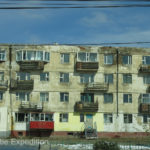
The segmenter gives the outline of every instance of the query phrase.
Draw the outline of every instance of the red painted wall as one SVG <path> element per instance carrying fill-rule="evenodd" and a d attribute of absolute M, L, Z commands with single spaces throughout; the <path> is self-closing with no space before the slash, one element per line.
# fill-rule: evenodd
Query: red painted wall
<path fill-rule="evenodd" d="M 30 129 L 54 129 L 54 122 L 46 121 L 30 121 Z"/>

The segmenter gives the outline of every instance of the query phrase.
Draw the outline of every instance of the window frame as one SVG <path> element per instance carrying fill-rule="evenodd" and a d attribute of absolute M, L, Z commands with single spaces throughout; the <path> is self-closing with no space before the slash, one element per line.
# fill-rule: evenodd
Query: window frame
<path fill-rule="evenodd" d="M 114 80 L 113 82 L 114 78 L 113 74 L 104 74 L 105 83 L 108 84 L 113 84 Z M 112 80 L 110 80 L 110 75 L 111 77 Z"/>
<path fill-rule="evenodd" d="M 40 92 L 40 101 L 43 102 L 48 102 L 49 100 L 49 92 Z M 42 98 L 42 96 L 43 96 L 43 97 Z"/>
<path fill-rule="evenodd" d="M 104 57 L 104 64 L 107 65 L 112 65 L 114 61 L 114 55 L 112 54 L 105 54 Z M 110 58 L 107 57 L 111 56 L 111 60 L 112 59 L 110 63 L 109 60 Z"/>
<path fill-rule="evenodd" d="M 70 54 L 68 53 L 61 53 L 60 56 L 60 60 L 61 64 L 69 64 L 70 62 Z M 66 62 L 65 60 L 65 56 L 68 57 Z"/>
<path fill-rule="evenodd" d="M 6 61 L 6 51 L 4 50 L 0 50 L 0 61 Z"/>
<path fill-rule="evenodd" d="M 123 103 L 132 103 L 132 94 L 123 94 Z M 127 99 L 124 97 L 127 96 Z"/>
<path fill-rule="evenodd" d="M 104 113 L 104 122 L 105 124 L 109 124 L 113 123 L 113 114 L 111 113 Z"/>
<path fill-rule="evenodd" d="M 150 65 L 150 56 L 142 56 L 142 64 L 145 65 Z M 149 62 L 148 64 L 147 59 L 148 57 Z"/>
<path fill-rule="evenodd" d="M 129 124 L 133 123 L 133 115 L 131 114 L 124 114 L 124 124 Z"/>
<path fill-rule="evenodd" d="M 94 79 L 95 75 L 93 74 L 80 74 L 80 83 L 84 84 L 89 83 L 93 83 L 94 81 Z M 88 81 L 88 82 L 87 83 L 87 81 Z"/>
<path fill-rule="evenodd" d="M 69 102 L 69 93 L 67 92 L 60 92 L 60 102 Z M 63 99 L 62 100 L 62 98 L 63 98 Z"/>
<path fill-rule="evenodd" d="M 22 81 L 31 80 L 31 76 L 30 73 L 26 72 L 16 72 L 16 79 L 20 81 Z M 22 80 L 22 79 L 24 76 L 25 78 Z"/>
<path fill-rule="evenodd" d="M 69 73 L 60 72 L 60 83 L 69 83 Z M 68 79 L 65 79 L 66 78 Z"/>
<path fill-rule="evenodd" d="M 49 72 L 43 72 L 41 73 L 40 74 L 40 81 L 49 81 Z M 42 76 L 43 74 L 43 78 Z"/>
<path fill-rule="evenodd" d="M 122 64 L 125 65 L 132 65 L 132 55 L 123 55 L 122 58 Z M 126 56 L 127 58 L 127 62 L 124 62 L 125 58 Z"/>
<path fill-rule="evenodd" d="M 67 113 L 60 113 L 59 116 L 59 122 L 65 123 L 69 121 L 69 114 Z"/>
<path fill-rule="evenodd" d="M 132 74 L 123 74 L 123 84 L 132 84 Z M 129 79 L 129 77 L 130 77 L 130 78 Z"/>
<path fill-rule="evenodd" d="M 80 101 L 84 103 L 94 103 L 94 93 L 80 93 Z"/>
<path fill-rule="evenodd" d="M 2 91 L 0 91 L 0 101 L 2 101 L 4 96 L 4 92 Z"/>
<path fill-rule="evenodd" d="M 113 93 L 104 93 L 103 98 L 104 96 L 104 104 L 114 103 L 113 102 Z M 107 97 L 110 97 L 111 95 L 111 101 L 107 99 L 109 98 Z"/>
<path fill-rule="evenodd" d="M 28 92 L 16 92 L 16 100 L 18 101 L 25 102 L 29 102 L 30 100 L 30 93 Z M 21 99 L 21 94 L 24 94 L 24 98 L 26 99 L 22 100 Z"/>

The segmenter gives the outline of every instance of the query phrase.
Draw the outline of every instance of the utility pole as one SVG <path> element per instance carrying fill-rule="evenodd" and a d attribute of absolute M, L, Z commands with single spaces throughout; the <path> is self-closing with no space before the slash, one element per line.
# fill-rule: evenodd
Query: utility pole
<path fill-rule="evenodd" d="M 117 103 L 116 101 L 117 105 L 117 118 L 118 116 L 119 109 L 118 104 L 118 93 L 119 79 L 118 73 L 119 71 L 119 53 L 117 48 L 116 53 L 116 68 L 117 66 L 116 71 L 116 97 Z"/>

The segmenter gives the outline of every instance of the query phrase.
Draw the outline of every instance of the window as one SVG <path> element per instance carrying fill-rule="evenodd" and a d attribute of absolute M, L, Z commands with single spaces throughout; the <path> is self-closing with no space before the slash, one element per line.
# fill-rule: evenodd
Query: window
<path fill-rule="evenodd" d="M 49 81 L 49 73 L 47 72 L 44 72 L 40 73 L 40 81 Z"/>
<path fill-rule="evenodd" d="M 90 83 L 94 82 L 94 75 L 92 74 L 81 74 L 80 77 L 80 83 Z"/>
<path fill-rule="evenodd" d="M 0 72 L 0 81 L 4 81 L 4 72 Z"/>
<path fill-rule="evenodd" d="M 94 101 L 94 94 L 92 93 L 81 93 L 81 102 L 84 102 L 87 103 L 85 102 L 89 103 L 93 103 Z"/>
<path fill-rule="evenodd" d="M 0 91 L 0 101 L 4 100 L 3 99 L 3 92 Z"/>
<path fill-rule="evenodd" d="M 60 122 L 68 122 L 68 114 L 67 113 L 64 113 L 60 114 Z"/>
<path fill-rule="evenodd" d="M 105 83 L 112 84 L 113 82 L 113 74 L 107 74 L 103 75 L 105 76 Z"/>
<path fill-rule="evenodd" d="M 25 101 L 29 101 L 29 93 L 23 92 L 17 92 L 16 95 L 16 100 Z"/>
<path fill-rule="evenodd" d="M 60 101 L 63 102 L 68 102 L 69 100 L 69 93 L 60 93 Z"/>
<path fill-rule="evenodd" d="M 80 122 L 84 122 L 84 114 L 80 114 Z"/>
<path fill-rule="evenodd" d="M 123 94 L 123 102 L 126 103 L 132 103 L 132 94 Z"/>
<path fill-rule="evenodd" d="M 17 75 L 17 80 L 30 80 L 30 73 L 21 72 L 17 72 L 16 77 Z"/>
<path fill-rule="evenodd" d="M 112 114 L 104 114 L 104 123 L 113 123 L 113 118 Z"/>
<path fill-rule="evenodd" d="M 150 75 L 144 75 L 143 78 L 143 83 L 146 84 L 150 84 Z"/>
<path fill-rule="evenodd" d="M 124 55 L 123 57 L 122 55 L 122 60 L 123 64 L 128 65 L 132 64 L 132 56 L 128 55 Z"/>
<path fill-rule="evenodd" d="M 83 52 L 79 52 L 77 55 L 78 61 L 81 62 L 97 62 L 97 53 L 89 53 Z"/>
<path fill-rule="evenodd" d="M 60 82 L 64 82 L 65 83 L 69 82 L 69 73 L 60 73 Z"/>
<path fill-rule="evenodd" d="M 141 103 L 145 103 L 150 104 L 150 94 L 141 94 Z"/>
<path fill-rule="evenodd" d="M 104 96 L 104 103 L 113 103 L 113 94 L 111 93 L 105 93 Z"/>
<path fill-rule="evenodd" d="M 42 102 L 47 101 L 49 100 L 49 93 L 47 92 L 41 92 L 40 95 L 40 101 L 44 101 Z"/>
<path fill-rule="evenodd" d="M 113 55 L 111 54 L 107 55 L 104 55 L 104 64 L 113 64 Z"/>
<path fill-rule="evenodd" d="M 70 54 L 66 53 L 62 53 L 61 56 L 61 61 L 62 65 L 64 63 L 69 63 Z"/>
<path fill-rule="evenodd" d="M 124 123 L 132 123 L 132 114 L 124 114 Z"/>
<path fill-rule="evenodd" d="M 5 51 L 0 51 L 0 61 L 5 61 L 6 59 L 6 55 Z"/>
<path fill-rule="evenodd" d="M 29 114 L 25 113 L 15 113 L 15 122 L 28 122 L 29 120 Z"/>
<path fill-rule="evenodd" d="M 31 121 L 53 121 L 53 114 L 37 113 L 31 113 Z"/>
<path fill-rule="evenodd" d="M 49 52 L 41 51 L 29 51 L 31 50 L 25 51 L 26 50 L 22 51 L 17 51 L 16 54 L 16 59 L 17 61 L 28 60 L 28 61 L 31 60 L 37 61 L 38 60 L 45 61 L 49 62 L 50 58 L 50 53 Z"/>
<path fill-rule="evenodd" d="M 123 83 L 125 83 L 129 84 L 130 83 L 131 85 L 132 81 L 132 75 L 130 74 L 123 74 Z"/>
<path fill-rule="evenodd" d="M 144 114 L 143 117 L 143 123 L 150 123 L 150 115 L 148 114 Z"/>
<path fill-rule="evenodd" d="M 150 65 L 150 56 L 143 56 L 142 64 L 146 65 Z"/>

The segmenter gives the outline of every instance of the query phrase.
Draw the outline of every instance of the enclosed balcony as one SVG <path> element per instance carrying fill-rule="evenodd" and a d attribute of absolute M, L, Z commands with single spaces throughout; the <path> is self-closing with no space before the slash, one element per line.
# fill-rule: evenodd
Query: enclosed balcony
<path fill-rule="evenodd" d="M 16 60 L 17 62 L 20 66 L 20 70 L 29 70 L 27 71 L 31 70 L 29 71 L 43 70 L 44 68 L 44 64 L 48 62 L 49 62 L 50 56 L 49 52 L 42 51 L 28 50 L 20 50 L 16 52 Z"/>
<path fill-rule="evenodd" d="M 8 87 L 8 81 L 6 81 L 0 80 L 0 90 L 6 90 Z"/>
<path fill-rule="evenodd" d="M 77 112 L 97 112 L 98 110 L 98 102 L 93 103 L 95 102 L 91 103 L 85 102 L 78 101 L 80 102 L 76 102 L 74 107 L 74 111 Z"/>
<path fill-rule="evenodd" d="M 141 113 L 146 113 L 150 114 L 150 104 L 142 103 L 141 103 L 139 107 L 140 114 Z"/>
<path fill-rule="evenodd" d="M 34 80 L 11 80 L 11 90 L 29 90 L 27 91 L 32 90 L 33 90 Z"/>
<path fill-rule="evenodd" d="M 30 130 L 50 130 L 54 129 L 54 127 L 53 114 L 45 113 L 31 113 L 30 124 Z"/>
<path fill-rule="evenodd" d="M 95 82 L 96 83 L 89 83 L 87 84 L 85 89 L 88 91 L 107 91 L 108 89 L 108 84 Z"/>
<path fill-rule="evenodd" d="M 139 69 L 139 73 L 150 73 L 150 65 L 140 65 Z"/>
<path fill-rule="evenodd" d="M 83 72 L 96 72 L 98 70 L 99 66 L 97 53 L 85 52 L 81 52 L 77 53 L 76 69 L 76 71 Z"/>
<path fill-rule="evenodd" d="M 27 101 L 27 102 L 22 101 L 20 104 L 19 109 L 20 111 L 33 112 L 41 112 L 43 109 L 43 103 L 41 102 L 34 103 L 30 102 Z"/>

